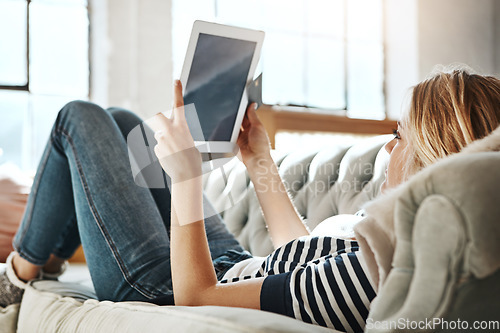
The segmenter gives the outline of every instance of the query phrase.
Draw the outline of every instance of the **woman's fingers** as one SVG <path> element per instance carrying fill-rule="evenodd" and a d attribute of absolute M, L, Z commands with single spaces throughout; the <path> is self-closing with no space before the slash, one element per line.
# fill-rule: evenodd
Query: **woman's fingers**
<path fill-rule="evenodd" d="M 174 121 L 176 119 L 180 120 L 185 119 L 184 109 L 184 105 L 182 87 L 180 80 L 175 80 L 174 87 L 174 104 L 173 117 Z"/>
<path fill-rule="evenodd" d="M 256 113 L 257 104 L 255 103 L 253 103 L 248 107 L 247 112 L 248 118 L 251 124 L 257 123 L 260 122 Z"/>
<path fill-rule="evenodd" d="M 153 132 L 162 131 L 163 131 L 168 127 L 171 120 L 161 113 L 157 113 L 156 115 L 149 119 L 145 121 L 145 124 L 153 130 Z"/>
<path fill-rule="evenodd" d="M 184 105 L 182 91 L 182 83 L 179 81 L 181 80 L 175 80 L 174 85 L 174 107 L 179 107 Z"/>
<path fill-rule="evenodd" d="M 242 122 L 242 126 L 243 130 L 247 130 L 250 126 L 250 122 L 247 116 L 248 115 L 245 115 Z"/>
<path fill-rule="evenodd" d="M 252 112 L 255 113 L 255 109 L 256 103 L 253 103 L 248 106 L 242 122 L 242 126 L 245 130 L 249 128 L 250 127 L 252 122 L 250 118 Z"/>
<path fill-rule="evenodd" d="M 154 137 L 157 142 L 158 142 L 164 137 L 163 132 L 162 130 L 158 130 L 154 132 Z"/>

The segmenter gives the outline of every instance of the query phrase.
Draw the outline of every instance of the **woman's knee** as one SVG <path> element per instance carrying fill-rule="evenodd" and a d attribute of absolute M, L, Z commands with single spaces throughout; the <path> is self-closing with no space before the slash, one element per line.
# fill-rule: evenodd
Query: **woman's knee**
<path fill-rule="evenodd" d="M 95 122 L 107 118 L 109 118 L 109 114 L 101 107 L 93 103 L 79 100 L 75 100 L 68 103 L 63 107 L 59 113 L 58 117 L 58 121 L 61 122 L 69 121 L 70 120 L 80 122 L 86 122 L 91 121 Z"/>
<path fill-rule="evenodd" d="M 115 107 L 111 108 L 106 109 L 111 115 L 122 132 L 123 136 L 126 137 L 130 131 L 141 123 L 142 123 L 142 119 L 132 112 L 128 110 L 120 108 Z"/>

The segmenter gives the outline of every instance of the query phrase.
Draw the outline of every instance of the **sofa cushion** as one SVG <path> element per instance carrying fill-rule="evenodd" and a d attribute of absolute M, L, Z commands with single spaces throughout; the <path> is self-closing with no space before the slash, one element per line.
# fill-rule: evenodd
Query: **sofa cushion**
<path fill-rule="evenodd" d="M 54 281 L 35 281 L 29 285 L 24 295 L 19 314 L 18 333 L 43 332 L 159 332 L 171 331 L 176 332 L 290 332 L 336 332 L 329 329 L 309 324 L 287 317 L 263 311 L 248 309 L 212 306 L 190 307 L 159 306 L 142 302 L 124 302 L 116 303 L 108 301 L 99 301 L 89 298 L 93 296 L 93 292 L 79 284 L 65 283 Z"/>
<path fill-rule="evenodd" d="M 19 308 L 20 304 L 13 304 L 4 308 L 0 307 L 0 333 L 11 333 L 16 332 L 18 318 Z"/>

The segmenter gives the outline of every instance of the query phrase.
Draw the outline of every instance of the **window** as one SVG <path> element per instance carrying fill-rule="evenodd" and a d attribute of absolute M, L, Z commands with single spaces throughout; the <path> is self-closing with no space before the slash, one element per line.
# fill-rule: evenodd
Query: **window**
<path fill-rule="evenodd" d="M 75 99 L 89 99 L 89 30 L 88 9 L 87 0 L 0 0 L 0 163 L 8 161 L 15 163 L 25 169 L 34 169 L 38 163 L 57 113 L 64 104 Z"/>
<path fill-rule="evenodd" d="M 271 1 L 259 0 L 173 0 L 173 63 L 178 77 L 183 62 L 192 23 L 196 19 L 201 19 L 262 30 L 266 31 L 260 66 L 263 73 L 263 101 L 268 104 L 289 105 L 312 107 L 328 111 L 346 110 L 349 117 L 360 118 L 385 119 L 384 81 L 383 0 L 275 0 Z"/>

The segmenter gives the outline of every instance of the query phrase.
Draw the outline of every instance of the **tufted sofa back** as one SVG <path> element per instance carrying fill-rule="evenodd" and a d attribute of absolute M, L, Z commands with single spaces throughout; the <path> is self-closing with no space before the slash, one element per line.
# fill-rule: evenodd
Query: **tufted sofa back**
<path fill-rule="evenodd" d="M 326 218 L 340 214 L 354 214 L 366 203 L 378 195 L 380 187 L 385 177 L 384 173 L 389 156 L 383 148 L 384 144 L 390 140 L 392 136 L 384 135 L 366 139 L 351 146 L 335 144 L 294 152 L 287 154 L 274 153 L 273 157 L 278 165 L 280 174 L 298 211 L 304 219 L 309 228 L 312 229 Z M 206 195 L 216 210 L 220 213 L 229 229 L 246 249 L 256 256 L 265 256 L 271 252 L 273 248 L 255 192 L 244 165 L 235 158 L 221 168 L 213 171 L 205 176 L 204 188 Z"/>

